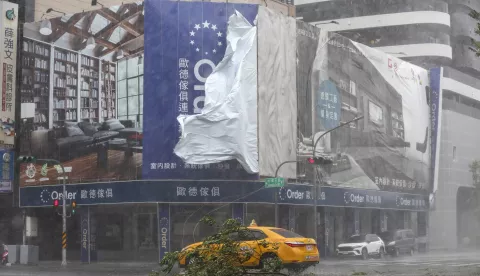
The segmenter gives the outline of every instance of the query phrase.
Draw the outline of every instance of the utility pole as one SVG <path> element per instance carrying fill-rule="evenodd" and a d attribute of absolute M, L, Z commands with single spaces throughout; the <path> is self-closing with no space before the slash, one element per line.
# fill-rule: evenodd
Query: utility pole
<path fill-rule="evenodd" d="M 62 261 L 61 265 L 65 267 L 66 267 L 67 263 L 66 258 L 67 258 L 66 245 L 66 234 L 67 230 L 66 221 L 67 217 L 66 210 L 66 194 L 67 196 L 66 187 L 66 179 L 65 172 L 64 168 L 62 164 L 56 160 L 57 164 L 61 166 L 62 170 L 63 186 L 63 193 L 62 220 Z"/>

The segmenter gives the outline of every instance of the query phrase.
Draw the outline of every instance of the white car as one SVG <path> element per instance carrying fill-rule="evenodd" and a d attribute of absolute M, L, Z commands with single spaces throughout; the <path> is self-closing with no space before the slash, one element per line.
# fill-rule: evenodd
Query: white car
<path fill-rule="evenodd" d="M 336 252 L 339 257 L 348 257 L 346 256 L 355 257 L 362 257 L 362 259 L 368 259 L 369 256 L 375 256 L 383 258 L 385 254 L 385 245 L 383 241 L 377 235 L 373 234 L 368 234 L 364 235 L 355 235 L 350 237 L 347 241 L 348 242 L 338 245 Z"/>

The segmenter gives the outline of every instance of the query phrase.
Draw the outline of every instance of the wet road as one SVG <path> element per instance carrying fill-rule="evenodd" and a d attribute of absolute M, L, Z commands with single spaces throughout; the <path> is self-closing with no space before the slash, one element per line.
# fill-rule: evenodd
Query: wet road
<path fill-rule="evenodd" d="M 358 260 L 331 260 L 323 262 L 313 269 L 308 270 L 305 274 L 312 273 L 309 275 L 336 275 L 340 276 L 347 275 L 373 275 L 394 275 L 417 276 L 466 275 L 476 275 L 480 276 L 480 252 L 470 252 L 466 253 L 444 253 L 420 254 L 412 256 L 402 256 L 398 258 L 394 258 L 388 257 L 382 260 L 376 259 L 371 259 L 366 261 Z"/>
<path fill-rule="evenodd" d="M 475 275 L 480 276 L 480 252 L 471 252 L 469 253 L 449 253 L 408 256 L 398 258 L 374 259 L 365 261 L 359 260 L 325 260 L 315 267 L 303 272 L 302 274 L 296 274 L 290 273 L 290 275 L 321 276 L 385 275 L 414 276 L 423 276 L 464 275 L 471 276 Z M 69 264 L 69 267 L 65 269 L 59 267 L 59 262 L 49 262 L 47 263 L 42 263 L 37 266 L 23 266 L 17 265 L 10 267 L 4 267 L 0 268 L 0 275 L 9 275 L 13 276 L 24 275 L 62 275 L 66 276 L 87 275 L 97 276 L 116 275 L 147 275 L 151 271 L 159 267 L 154 264 L 126 263 L 102 263 L 87 265 L 82 265 L 77 263 Z"/>

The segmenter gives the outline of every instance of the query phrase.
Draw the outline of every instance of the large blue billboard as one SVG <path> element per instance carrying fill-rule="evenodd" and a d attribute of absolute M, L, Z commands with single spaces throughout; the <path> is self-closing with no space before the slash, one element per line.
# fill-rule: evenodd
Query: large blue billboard
<path fill-rule="evenodd" d="M 144 75 L 144 129 L 143 143 L 146 149 L 143 153 L 143 179 L 207 179 L 224 178 L 237 179 L 253 178 L 257 176 L 247 174 L 237 161 L 222 162 L 217 164 L 201 165 L 186 164 L 172 152 L 180 136 L 180 130 L 177 118 L 180 114 L 188 115 L 201 113 L 205 98 L 205 80 L 223 58 L 226 48 L 227 25 L 228 19 L 235 11 L 239 12 L 253 24 L 258 11 L 258 5 L 221 3 L 154 1 L 145 2 L 145 52 Z"/>

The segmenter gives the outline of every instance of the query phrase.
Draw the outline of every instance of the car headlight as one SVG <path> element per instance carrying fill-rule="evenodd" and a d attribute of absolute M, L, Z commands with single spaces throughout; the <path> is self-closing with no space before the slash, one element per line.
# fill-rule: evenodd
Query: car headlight
<path fill-rule="evenodd" d="M 387 244 L 389 246 L 395 246 L 395 241 L 393 241 Z"/>

